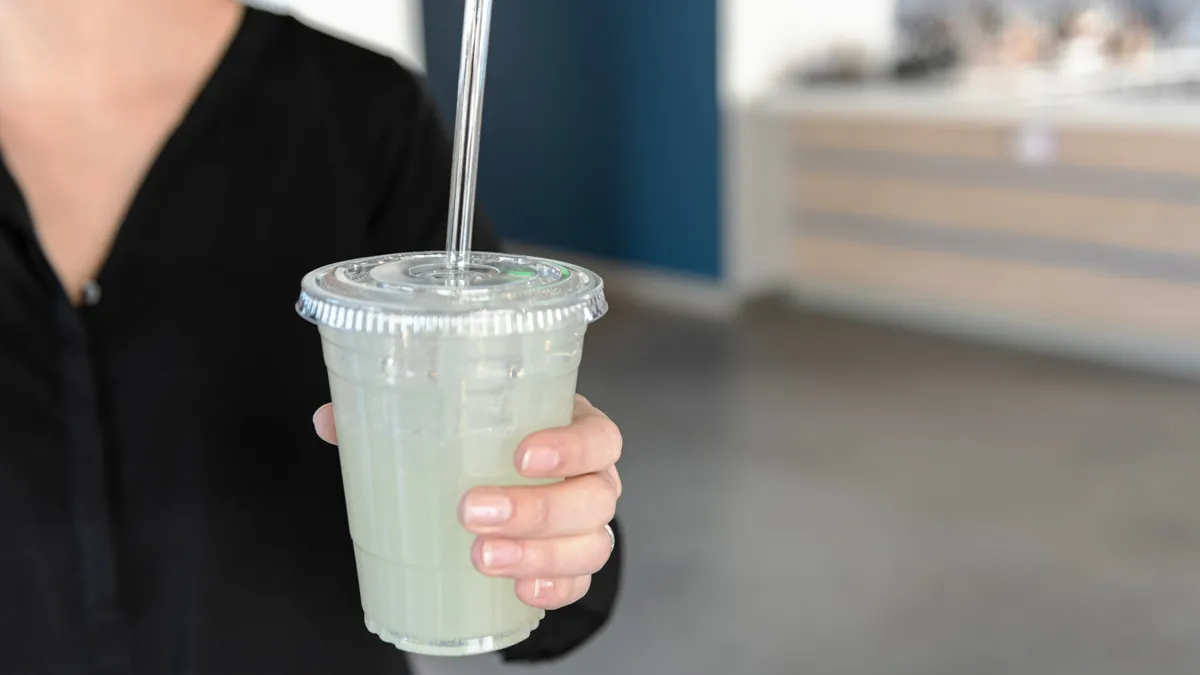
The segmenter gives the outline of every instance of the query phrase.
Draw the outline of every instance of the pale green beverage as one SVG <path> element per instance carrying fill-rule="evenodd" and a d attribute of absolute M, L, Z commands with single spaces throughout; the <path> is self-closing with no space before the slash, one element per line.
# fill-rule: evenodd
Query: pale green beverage
<path fill-rule="evenodd" d="M 447 268 L 444 253 L 422 253 L 353 261 L 320 269 L 305 277 L 298 311 L 320 327 L 336 418 L 347 507 L 367 628 L 385 641 L 410 652 L 437 655 L 467 655 L 503 649 L 527 638 L 544 615 L 519 601 L 512 580 L 490 578 L 475 570 L 469 553 L 474 539 L 457 520 L 457 505 L 471 487 L 528 484 L 516 471 L 515 452 L 520 441 L 534 431 L 569 424 L 586 326 L 606 311 L 601 279 L 586 270 L 543 259 L 474 252 L 464 270 Z"/>

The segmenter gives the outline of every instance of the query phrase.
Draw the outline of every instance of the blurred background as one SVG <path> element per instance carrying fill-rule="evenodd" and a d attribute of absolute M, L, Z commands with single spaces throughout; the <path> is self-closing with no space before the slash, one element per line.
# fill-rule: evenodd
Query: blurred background
<path fill-rule="evenodd" d="M 569 663 L 542 669 L 587 675 L 740 673 L 797 675 L 1190 675 L 1200 672 L 1200 204 L 1200 1 L 801 0 L 500 0 L 495 13 L 482 162 L 481 199 L 511 245 L 592 265 L 610 282 L 614 310 L 592 331 L 580 387 L 625 430 L 627 582 L 619 614 L 608 631 Z M 294 10 L 425 71 L 445 111 L 454 108 L 462 0 L 295 0 Z M 483 659 L 420 662 L 426 675 L 520 672 Z"/>

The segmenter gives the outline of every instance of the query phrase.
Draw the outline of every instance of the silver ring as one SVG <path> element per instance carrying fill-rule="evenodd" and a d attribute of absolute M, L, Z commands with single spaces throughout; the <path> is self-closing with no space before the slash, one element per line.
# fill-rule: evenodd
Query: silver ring
<path fill-rule="evenodd" d="M 611 525 L 606 525 L 604 526 L 610 541 L 610 553 L 615 550 L 615 548 L 617 541 L 616 537 L 615 532 Z"/>

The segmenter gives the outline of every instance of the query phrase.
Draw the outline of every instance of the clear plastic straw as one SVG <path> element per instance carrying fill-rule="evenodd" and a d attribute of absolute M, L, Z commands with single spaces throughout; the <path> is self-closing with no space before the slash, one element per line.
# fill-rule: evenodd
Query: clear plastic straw
<path fill-rule="evenodd" d="M 493 0 L 466 0 L 453 154 L 453 168 L 447 237 L 447 266 L 464 270 L 470 259 L 477 187 L 479 147 L 482 125 L 482 113 Z"/>

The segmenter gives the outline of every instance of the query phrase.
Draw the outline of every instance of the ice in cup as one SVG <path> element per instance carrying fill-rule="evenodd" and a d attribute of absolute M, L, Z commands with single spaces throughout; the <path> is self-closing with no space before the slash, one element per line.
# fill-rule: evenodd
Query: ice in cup
<path fill-rule="evenodd" d="M 474 568 L 469 553 L 474 539 L 457 520 L 457 505 L 466 492 L 475 486 L 531 484 L 516 471 L 514 457 L 518 442 L 534 431 L 569 424 L 586 327 L 607 311 L 601 278 L 582 268 L 545 259 L 493 253 L 469 253 L 466 266 L 448 266 L 446 252 L 401 254 L 339 263 L 316 270 L 304 277 L 297 312 L 320 328 L 335 413 L 348 514 L 367 629 L 404 651 L 434 655 L 470 655 L 502 649 L 526 639 L 545 615 L 516 598 L 513 581 L 487 577 Z"/>

